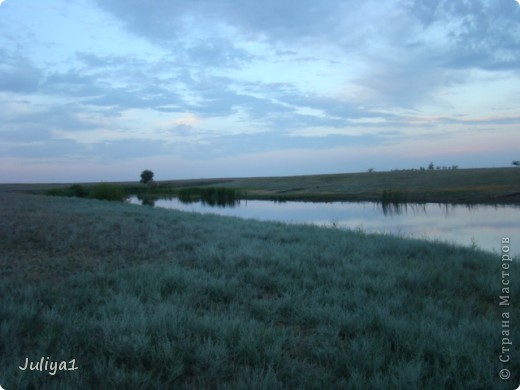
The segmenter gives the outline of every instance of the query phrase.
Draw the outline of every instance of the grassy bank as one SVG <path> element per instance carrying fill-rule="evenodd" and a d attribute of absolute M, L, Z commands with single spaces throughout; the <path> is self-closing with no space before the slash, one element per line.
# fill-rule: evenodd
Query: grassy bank
<path fill-rule="evenodd" d="M 293 226 L 195 214 L 86 199 L 49 197 L 0 192 L 0 294 L 2 301 L 0 308 L 0 384 L 5 388 L 248 388 L 271 389 L 287 388 L 484 389 L 512 389 L 520 382 L 520 352 L 515 342 L 508 367 L 514 375 L 509 382 L 498 379 L 503 309 L 498 305 L 501 285 L 500 259 L 489 253 L 444 244 L 309 226 Z M 53 361 L 74 360 L 79 369 L 55 374 L 17 369 L 28 358 L 35 361 L 47 356 Z M 511 338 L 519 340 L 520 312 L 516 302 L 511 300 Z M 518 264 L 514 263 L 509 273 L 518 276 Z"/>

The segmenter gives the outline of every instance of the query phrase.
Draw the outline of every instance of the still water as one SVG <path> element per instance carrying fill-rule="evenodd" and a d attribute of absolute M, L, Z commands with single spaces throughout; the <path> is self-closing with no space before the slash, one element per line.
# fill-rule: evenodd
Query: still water
<path fill-rule="evenodd" d="M 233 216 L 249 219 L 279 221 L 291 223 L 307 223 L 353 229 L 361 229 L 367 232 L 385 233 L 410 237 L 445 241 L 466 246 L 475 245 L 482 249 L 499 253 L 501 246 L 501 237 L 510 237 L 512 253 L 517 257 L 520 253 L 520 206 L 508 205 L 449 205 L 432 203 L 391 205 L 383 207 L 381 203 L 371 202 L 333 202 L 325 203 L 289 201 L 279 202 L 255 200 L 241 201 L 237 205 L 226 207 L 215 207 L 200 202 L 182 203 L 176 198 L 155 200 L 155 207 L 171 208 L 184 211 Z M 136 197 L 131 197 L 130 202 L 136 204 L 142 204 Z"/>

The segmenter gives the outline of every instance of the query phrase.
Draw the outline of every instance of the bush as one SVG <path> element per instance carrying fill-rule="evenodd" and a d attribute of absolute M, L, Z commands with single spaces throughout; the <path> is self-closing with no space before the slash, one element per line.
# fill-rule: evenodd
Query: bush
<path fill-rule="evenodd" d="M 89 197 L 94 199 L 114 201 L 123 201 L 126 199 L 126 195 L 124 191 L 121 187 L 112 184 L 102 183 L 93 186 L 90 192 Z"/>
<path fill-rule="evenodd" d="M 81 197 L 82 198 L 86 197 L 89 195 L 89 191 L 84 187 L 78 184 L 75 184 L 70 187 L 69 186 L 68 192 L 70 192 L 70 194 L 69 196 Z"/>
<path fill-rule="evenodd" d="M 49 196 L 67 196 L 66 193 L 64 189 L 53 188 L 46 191 L 45 194 Z"/>
<path fill-rule="evenodd" d="M 89 191 L 84 187 L 78 184 L 75 184 L 71 186 L 66 188 L 56 188 L 50 189 L 46 191 L 46 195 L 52 196 L 56 196 L 79 197 L 86 197 L 89 195 Z"/>

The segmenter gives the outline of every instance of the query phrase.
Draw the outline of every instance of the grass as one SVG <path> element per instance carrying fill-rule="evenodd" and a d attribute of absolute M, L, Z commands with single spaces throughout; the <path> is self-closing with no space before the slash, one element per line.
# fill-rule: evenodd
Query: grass
<path fill-rule="evenodd" d="M 237 192 L 241 198 L 250 199 L 321 201 L 368 201 L 385 202 L 385 193 L 399 193 L 407 202 L 418 203 L 434 202 L 439 203 L 480 204 L 520 204 L 520 168 L 503 168 L 452 169 L 446 170 L 411 170 L 298 176 L 205 179 L 158 181 L 149 186 L 132 182 L 113 183 L 121 187 L 127 195 L 136 195 L 142 198 L 152 198 L 178 196 L 179 192 L 197 189 L 219 188 Z M 50 189 L 54 191 L 66 189 L 69 185 L 63 184 L 14 184 L 2 186 L 4 190 L 12 190 L 36 193 L 42 193 Z M 82 183 L 83 188 L 91 188 L 95 183 Z"/>
<path fill-rule="evenodd" d="M 512 277 L 511 327 L 513 343 L 509 368 L 513 376 L 509 381 L 499 380 L 502 308 L 498 306 L 501 284 L 500 257 L 487 252 L 445 244 L 313 226 L 295 226 L 142 207 L 133 205 L 87 199 L 47 197 L 0 191 L 0 297 L 0 384 L 5 388 L 80 388 L 279 389 L 283 388 L 488 389 L 512 389 L 520 382 L 520 352 L 518 345 L 520 310 L 514 300 L 517 280 Z M 50 375 L 44 372 L 24 372 L 18 369 L 25 359 L 38 360 L 44 355 L 55 361 L 76 359 L 77 370 Z M 511 275 L 520 275 L 517 261 L 509 269 Z"/>
<path fill-rule="evenodd" d="M 407 171 L 374 172 L 283 177 L 249 178 L 235 179 L 226 183 L 226 187 L 241 188 L 250 198 L 261 199 L 325 201 L 381 201 L 385 192 L 397 192 L 403 194 L 409 202 L 470 203 L 520 203 L 520 169 L 510 168 L 480 168 L 474 169 Z"/>
<path fill-rule="evenodd" d="M 53 196 L 61 196 L 85 198 L 89 198 L 101 200 L 118 201 L 122 201 L 126 200 L 127 196 L 124 189 L 122 187 L 108 183 L 100 183 L 89 187 L 85 187 L 79 184 L 75 184 L 65 188 L 51 188 L 46 191 L 46 195 Z"/>

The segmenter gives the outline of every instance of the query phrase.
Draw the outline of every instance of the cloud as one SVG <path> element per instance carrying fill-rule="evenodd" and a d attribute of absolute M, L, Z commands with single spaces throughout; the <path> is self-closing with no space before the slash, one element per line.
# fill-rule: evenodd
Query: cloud
<path fill-rule="evenodd" d="M 364 148 L 374 146 L 379 146 L 390 143 L 395 143 L 398 138 L 405 136 L 397 132 L 373 134 L 367 133 L 360 135 L 351 135 L 333 134 L 317 137 L 286 134 L 282 132 L 271 131 L 262 133 L 248 134 L 208 135 L 203 142 L 183 145 L 178 151 L 181 156 L 190 159 L 207 158 L 211 159 L 270 152 L 296 150 L 323 150 L 341 147 L 350 148 Z M 240 144 L 240 148 L 235 147 Z"/>
<path fill-rule="evenodd" d="M 26 112 L 22 112 L 13 115 L 7 125 L 14 130 L 22 132 L 31 127 L 41 128 L 45 127 L 48 131 L 53 131 L 62 130 L 68 132 L 75 132 L 85 130 L 90 130 L 98 127 L 100 123 L 96 123 L 94 112 L 89 115 L 80 104 L 69 103 L 64 104 L 41 104 L 39 109 L 34 109 L 33 105 L 26 104 L 26 107 L 32 107 L 33 110 Z"/>
<path fill-rule="evenodd" d="M 437 50 L 437 60 L 447 67 L 452 68 L 478 68 L 488 70 L 517 70 L 520 64 L 520 26 L 518 22 L 520 11 L 514 2 L 503 1 L 499 2 L 486 0 L 459 1 L 455 2 L 443 0 L 431 1 L 417 0 L 411 3 L 410 10 L 415 17 L 420 21 L 424 30 L 423 37 L 429 35 L 426 33 L 442 32 L 445 45 Z M 427 40 L 419 35 L 418 40 L 427 44 Z"/>
<path fill-rule="evenodd" d="M 37 139 L 34 139 L 29 142 L 20 142 L 10 145 L 4 150 L 2 152 L 2 157 L 13 157 L 35 159 L 57 160 L 64 161 L 68 158 L 74 158 L 77 154 L 82 152 L 83 148 L 81 144 L 70 140 L 56 139 L 49 138 L 41 141 Z"/>
<path fill-rule="evenodd" d="M 127 59 L 121 56 L 106 56 L 102 57 L 98 55 L 92 53 L 86 52 L 77 52 L 76 57 L 79 61 L 91 69 L 96 68 L 102 68 L 116 66 L 121 65 L 121 63 L 126 63 Z"/>
<path fill-rule="evenodd" d="M 191 65 L 202 67 L 207 71 L 215 68 L 250 67 L 260 60 L 254 48 L 263 45 L 270 50 L 268 61 L 287 61 L 291 58 L 314 58 L 308 53 L 320 53 L 315 58 L 323 58 L 324 47 L 349 58 L 358 69 L 350 84 L 345 84 L 346 89 L 357 90 L 357 100 L 367 105 L 412 107 L 432 101 L 439 88 L 456 82 L 451 72 L 466 68 L 478 68 L 492 70 L 517 70 L 520 59 L 520 26 L 517 22 L 519 15 L 514 3 L 477 0 L 452 2 L 443 0 L 340 2 L 329 0 L 318 3 L 310 0 L 294 1 L 270 0 L 266 1 L 246 0 L 238 2 L 230 0 L 156 1 L 152 7 L 137 1 L 115 0 L 110 2 L 98 1 L 98 5 L 123 22 L 129 31 L 187 59 Z M 334 111 L 364 116 L 346 105 L 328 108 L 329 114 Z M 229 106 L 206 97 L 209 103 L 220 106 L 220 115 L 228 115 L 234 112 Z M 198 38 L 191 42 L 185 37 L 194 35 Z M 340 65 L 332 68 L 337 74 Z"/>
<path fill-rule="evenodd" d="M 519 113 L 514 100 L 520 84 L 520 8 L 512 1 L 472 0 L 387 0 L 383 1 L 291 0 L 157 0 L 151 4 L 138 0 L 87 1 L 73 7 L 59 0 L 53 7 L 12 3 L 0 28 L 0 119 L 0 150 L 4 155 L 79 160 L 113 161 L 175 155 L 193 162 L 230 156 L 246 159 L 247 154 L 316 152 L 321 157 L 334 148 L 373 150 L 409 144 L 419 139 L 434 142 L 487 142 L 491 135 L 499 133 L 506 142 L 514 145 Z M 43 15 L 33 23 L 27 17 L 32 11 Z"/>
<path fill-rule="evenodd" d="M 199 122 L 199 120 L 196 116 L 192 114 L 188 114 L 178 119 L 175 119 L 174 123 L 179 127 L 190 127 L 194 125 Z"/>
<path fill-rule="evenodd" d="M 88 146 L 84 152 L 95 158 L 101 159 L 105 161 L 110 160 L 121 161 L 138 158 L 149 157 L 154 157 L 172 154 L 172 149 L 162 141 L 141 139 L 123 139 L 113 141 L 101 142 Z"/>
<path fill-rule="evenodd" d="M 222 39 L 212 39 L 194 43 L 185 48 L 186 58 L 190 63 L 208 68 L 231 67 L 237 67 L 250 61 L 253 57 L 253 56 L 243 49 L 238 48 L 228 40 Z"/>
<path fill-rule="evenodd" d="M 106 90 L 99 96 L 90 98 L 84 102 L 91 105 L 106 107 L 116 107 L 122 110 L 127 109 L 137 108 L 141 109 L 150 108 L 156 109 L 167 108 L 171 109 L 172 106 L 176 106 L 182 109 L 177 103 L 179 103 L 178 96 L 173 92 L 157 87 L 150 87 L 142 89 L 127 89 L 123 88 Z"/>
<path fill-rule="evenodd" d="M 38 90 L 42 77 L 42 72 L 28 59 L 18 55 L 14 55 L 6 51 L 0 49 L 0 57 L 2 58 L 2 62 L 0 65 L 0 92 L 31 93 L 35 92 Z"/>
<path fill-rule="evenodd" d="M 169 42 L 180 37 L 186 28 L 194 28 L 194 25 L 209 21 L 218 21 L 220 27 L 227 25 L 238 29 L 239 33 L 249 37 L 256 37 L 260 34 L 264 34 L 273 39 L 287 38 L 294 39 L 299 39 L 303 36 L 313 36 L 324 33 L 323 26 L 335 27 L 340 19 L 337 11 L 342 7 L 337 1 L 329 0 L 322 1 L 318 7 L 314 0 L 286 1 L 268 0 L 260 2 L 253 0 L 245 0 L 238 2 L 231 0 L 193 0 L 188 2 L 180 0 L 159 0 L 150 5 L 137 0 L 116 0 L 109 2 L 98 0 L 98 5 L 121 20 L 130 31 L 156 42 Z M 213 33 L 213 28 L 206 23 L 199 27 Z M 351 1 L 347 3 L 354 6 L 357 2 Z"/>

